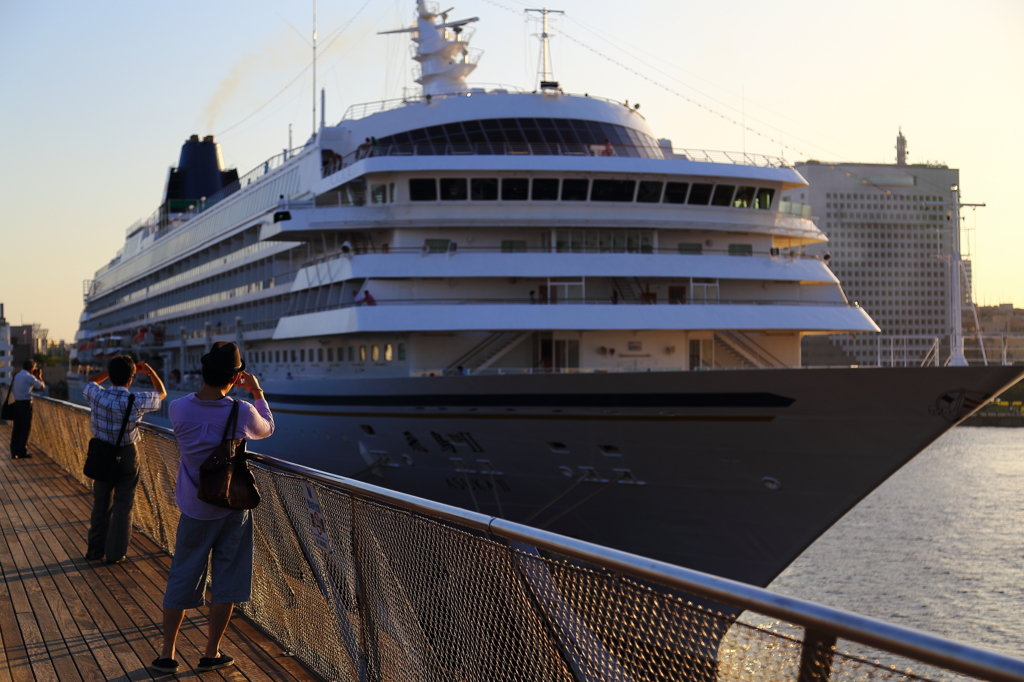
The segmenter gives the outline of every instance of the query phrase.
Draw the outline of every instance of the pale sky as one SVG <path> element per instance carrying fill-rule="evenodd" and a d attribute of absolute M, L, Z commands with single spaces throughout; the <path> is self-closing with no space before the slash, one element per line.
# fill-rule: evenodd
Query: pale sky
<path fill-rule="evenodd" d="M 555 75 L 566 91 L 637 102 L 659 137 L 671 138 L 675 147 L 764 153 L 799 160 L 894 163 L 897 127 L 909 138 L 910 163 L 938 161 L 961 170 L 962 200 L 988 207 L 966 211 L 978 303 L 1010 302 L 1024 308 L 1024 221 L 1017 206 L 1024 195 L 1024 135 L 1021 131 L 1024 4 L 1020 0 L 827 2 L 804 0 L 710 2 L 563 0 L 552 7 L 567 12 L 554 22 L 552 44 Z M 176 164 L 182 142 L 191 134 L 216 134 L 226 165 L 244 173 L 285 148 L 291 122 L 296 146 L 309 136 L 312 124 L 311 43 L 313 1 L 181 0 L 171 3 L 93 1 L 12 2 L 0 2 L 0 291 L 9 321 L 41 324 L 53 339 L 72 339 L 82 307 L 82 284 L 121 247 L 126 227 L 157 209 L 168 167 Z M 335 124 L 349 105 L 401 96 L 403 87 L 413 88 L 407 35 L 377 37 L 376 31 L 411 25 L 414 0 L 319 0 L 317 88 L 327 89 L 327 121 Z M 461 0 L 448 18 L 480 17 L 471 46 L 486 51 L 470 81 L 536 87 L 537 24 L 524 21 L 522 0 Z"/>

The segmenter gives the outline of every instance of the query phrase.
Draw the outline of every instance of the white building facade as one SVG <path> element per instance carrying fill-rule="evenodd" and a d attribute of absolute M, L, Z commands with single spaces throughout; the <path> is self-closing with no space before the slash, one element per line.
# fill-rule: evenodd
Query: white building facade
<path fill-rule="evenodd" d="M 807 246 L 805 251 L 828 251 L 830 267 L 841 282 L 848 299 L 859 303 L 881 328 L 881 339 L 876 335 L 831 335 L 831 348 L 805 348 L 805 364 L 833 364 L 840 348 L 850 362 L 867 365 L 878 364 L 881 344 L 883 365 L 897 358 L 908 364 L 917 364 L 926 357 L 938 338 L 942 358 L 947 357 L 951 330 L 950 311 L 951 252 L 953 246 L 952 187 L 959 184 L 959 170 L 933 165 L 835 164 L 812 161 L 797 164 L 796 168 L 808 181 L 810 186 L 785 192 L 782 198 L 811 205 L 819 228 L 829 237 L 828 244 Z M 824 350 L 831 351 L 832 362 L 820 362 Z"/>

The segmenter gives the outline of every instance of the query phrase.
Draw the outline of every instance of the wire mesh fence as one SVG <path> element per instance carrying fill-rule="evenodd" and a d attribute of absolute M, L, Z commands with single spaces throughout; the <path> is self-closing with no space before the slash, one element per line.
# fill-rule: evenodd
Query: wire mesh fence
<path fill-rule="evenodd" d="M 639 558 L 305 469 L 259 456 L 250 464 L 264 499 L 256 510 L 253 600 L 241 607 L 244 613 L 325 680 L 425 682 L 434 680 L 628 682 L 672 680 L 762 681 L 867 680 L 1024 679 L 1024 662 L 772 594 L 765 591 Z M 143 426 L 140 447 L 141 479 L 134 512 L 134 526 L 171 553 L 179 513 L 173 497 L 179 457 L 174 439 L 164 430 Z M 33 443 L 88 488 L 91 482 L 81 473 L 90 432 L 88 410 L 50 399 L 37 400 Z M 924 652 L 915 659 L 901 656 L 910 650 Z M 779 621 L 778 612 L 799 614 Z"/>

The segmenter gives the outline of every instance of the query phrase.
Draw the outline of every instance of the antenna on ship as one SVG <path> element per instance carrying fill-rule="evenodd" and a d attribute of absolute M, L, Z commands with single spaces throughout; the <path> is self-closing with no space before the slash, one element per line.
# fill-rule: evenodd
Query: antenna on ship
<path fill-rule="evenodd" d="M 312 79 L 313 83 L 312 94 L 312 133 L 315 138 L 317 133 L 316 118 L 316 45 L 317 41 L 316 18 L 316 0 L 313 0 L 313 22 L 312 45 L 313 54 L 312 69 Z"/>
<path fill-rule="evenodd" d="M 537 12 L 542 14 L 542 32 L 540 36 L 542 44 L 542 52 L 541 56 L 542 68 L 540 80 L 540 90 L 557 90 L 559 83 L 553 79 L 553 75 L 551 70 L 550 59 L 548 24 L 548 15 L 552 13 L 564 14 L 564 11 L 543 8 L 541 9 L 526 9 L 525 12 Z"/>

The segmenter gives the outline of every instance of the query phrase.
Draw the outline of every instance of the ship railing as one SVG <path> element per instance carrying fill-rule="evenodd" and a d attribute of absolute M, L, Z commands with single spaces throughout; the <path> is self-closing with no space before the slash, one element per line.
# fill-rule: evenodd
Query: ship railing
<path fill-rule="evenodd" d="M 628 306 L 632 305 L 655 306 L 737 306 L 741 305 L 762 306 L 787 306 L 841 308 L 860 308 L 859 304 L 839 301 L 816 301 L 781 299 L 736 299 L 722 298 L 666 300 L 646 295 L 637 300 L 628 300 L 621 298 L 614 300 L 608 297 L 590 297 L 547 299 L 536 298 L 532 301 L 526 297 L 510 298 L 474 298 L 384 299 L 377 298 L 371 303 L 348 301 L 325 305 L 307 306 L 299 303 L 291 310 L 285 312 L 282 317 L 359 307 L 482 305 L 492 306 L 501 305 L 556 305 L 561 306 L 584 305 L 609 305 Z M 316 296 L 316 289 L 309 289 L 312 293 Z M 340 285 L 335 287 L 340 293 Z"/>
<path fill-rule="evenodd" d="M 334 252 L 322 254 L 303 262 L 301 268 L 346 257 L 371 254 L 388 255 L 416 255 L 429 256 L 433 255 L 450 256 L 450 249 L 458 253 L 485 254 L 499 253 L 511 255 L 518 254 L 584 254 L 677 255 L 695 256 L 710 255 L 726 255 L 740 257 L 769 258 L 787 260 L 822 260 L 821 254 L 807 254 L 793 250 L 784 250 L 775 249 L 737 253 L 725 248 L 702 247 L 699 251 L 686 248 L 674 247 L 605 248 L 601 247 L 560 247 L 520 246 L 510 247 L 497 245 L 489 246 L 474 246 L 452 241 L 443 247 L 427 245 L 421 246 L 397 247 L 383 244 L 375 247 L 368 245 L 352 245 L 348 252 Z"/>
<path fill-rule="evenodd" d="M 737 582 L 526 526 L 505 517 L 505 511 L 521 517 L 505 475 L 488 459 L 453 458 L 456 468 L 446 487 L 471 493 L 474 503 L 497 511 L 494 515 L 465 510 L 254 453 L 249 464 L 263 498 L 253 514 L 255 532 L 252 598 L 239 609 L 322 679 L 491 679 L 591 681 L 596 680 L 800 680 L 932 680 L 958 675 L 999 682 L 1024 680 L 1024 660 Z M 169 553 L 174 551 L 178 515 L 174 487 L 181 455 L 170 430 L 140 424 L 140 490 L 133 513 L 135 527 Z M 32 442 L 87 489 L 93 484 L 82 473 L 90 432 L 88 409 L 47 398 L 37 398 Z M 638 484 L 627 470 L 607 482 L 589 471 L 568 484 Z M 371 450 L 368 470 L 386 472 L 399 465 L 385 452 Z M 409 450 L 417 458 L 426 448 L 408 431 Z M 450 440 L 437 436 L 452 451 Z"/>
<path fill-rule="evenodd" d="M 672 158 L 696 162 L 776 168 L 790 167 L 787 161 L 779 157 L 741 152 L 688 149 L 667 149 L 652 145 L 609 145 L 585 143 L 535 142 L 497 143 L 485 142 L 458 144 L 443 142 L 396 143 L 388 144 L 365 143 L 347 155 L 335 155 L 322 165 L 322 177 L 327 177 L 363 159 L 379 157 L 461 156 L 556 156 L 644 158 L 659 159 Z"/>

